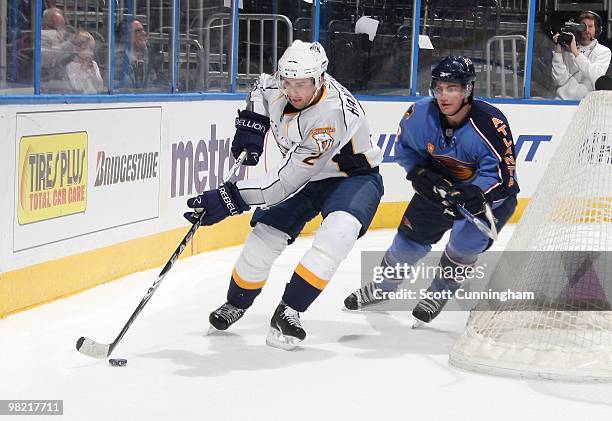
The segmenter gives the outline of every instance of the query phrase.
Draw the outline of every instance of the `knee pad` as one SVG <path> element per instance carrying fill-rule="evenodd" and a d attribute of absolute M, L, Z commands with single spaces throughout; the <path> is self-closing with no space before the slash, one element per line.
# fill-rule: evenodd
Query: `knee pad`
<path fill-rule="evenodd" d="M 337 211 L 331 213 L 326 217 L 315 235 L 311 249 L 308 250 L 302 259 L 301 264 L 307 268 L 321 279 L 330 280 L 340 264 L 347 256 L 352 249 L 359 235 L 361 224 L 355 217 L 348 213 L 343 211 Z"/>
<path fill-rule="evenodd" d="M 235 266 L 236 273 L 246 282 L 261 282 L 267 280 L 272 264 L 287 246 L 290 239 L 290 236 L 277 229 L 262 223 L 258 223 L 248 236 L 242 251 Z"/>

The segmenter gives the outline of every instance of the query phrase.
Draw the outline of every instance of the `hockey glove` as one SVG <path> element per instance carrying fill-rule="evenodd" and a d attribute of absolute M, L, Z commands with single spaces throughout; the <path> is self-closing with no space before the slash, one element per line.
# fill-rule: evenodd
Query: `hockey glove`
<path fill-rule="evenodd" d="M 484 212 L 486 200 L 484 193 L 479 187 L 472 184 L 465 185 L 455 186 L 449 190 L 445 197 L 451 204 L 455 205 L 459 204 L 463 205 L 465 209 L 474 215 L 478 215 Z"/>
<path fill-rule="evenodd" d="M 407 174 L 406 178 L 413 183 L 412 184 L 415 191 L 426 198 L 437 203 L 441 203 L 443 200 L 442 196 L 438 193 L 438 189 L 448 191 L 453 187 L 452 183 L 442 175 L 435 171 L 420 166 L 416 166 Z"/>
<path fill-rule="evenodd" d="M 270 120 L 268 117 L 251 111 L 246 110 L 238 112 L 238 116 L 235 121 L 236 130 L 231 148 L 232 154 L 236 160 L 243 150 L 247 149 L 247 156 L 243 165 L 252 166 L 257 165 L 259 158 L 263 151 L 263 148 L 265 135 L 270 126 Z"/>
<path fill-rule="evenodd" d="M 184 213 L 184 217 L 193 225 L 204 211 L 205 214 L 200 225 L 205 226 L 213 225 L 221 221 L 227 217 L 239 214 L 250 209 L 241 197 L 239 192 L 234 183 L 228 182 L 216 189 L 206 191 L 199 195 L 191 198 L 187 200 L 187 206 L 194 209 L 194 211 Z"/>

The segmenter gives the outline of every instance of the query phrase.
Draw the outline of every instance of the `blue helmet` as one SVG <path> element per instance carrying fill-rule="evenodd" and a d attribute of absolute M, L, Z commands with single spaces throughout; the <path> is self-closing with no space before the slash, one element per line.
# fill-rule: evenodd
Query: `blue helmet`
<path fill-rule="evenodd" d="M 470 83 L 475 81 L 476 75 L 474 66 L 470 58 L 461 56 L 447 56 L 439 62 L 439 64 L 432 70 L 431 85 L 431 89 L 435 88 L 435 82 L 439 81 L 457 83 L 467 87 Z"/>

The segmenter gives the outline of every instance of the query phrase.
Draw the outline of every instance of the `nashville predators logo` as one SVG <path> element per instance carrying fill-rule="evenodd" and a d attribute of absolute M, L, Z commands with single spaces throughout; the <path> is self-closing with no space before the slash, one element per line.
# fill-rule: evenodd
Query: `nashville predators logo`
<path fill-rule="evenodd" d="M 330 149 L 334 143 L 334 139 L 331 134 L 335 133 L 335 128 L 329 127 L 324 127 L 322 128 L 316 128 L 310 131 L 310 135 L 313 139 L 318 147 L 319 153 L 323 153 Z"/>
<path fill-rule="evenodd" d="M 310 50 L 315 52 L 317 53 L 321 53 L 320 45 L 318 43 L 314 43 L 310 46 Z"/>

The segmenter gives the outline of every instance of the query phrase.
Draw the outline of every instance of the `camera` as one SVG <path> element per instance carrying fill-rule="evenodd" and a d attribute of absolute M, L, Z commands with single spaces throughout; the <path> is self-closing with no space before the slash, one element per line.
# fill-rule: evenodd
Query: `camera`
<path fill-rule="evenodd" d="M 582 23 L 577 23 L 571 20 L 564 23 L 560 31 L 560 34 L 557 41 L 561 46 L 568 47 L 571 43 L 573 37 L 578 37 L 580 33 L 586 30 L 586 25 Z"/>

